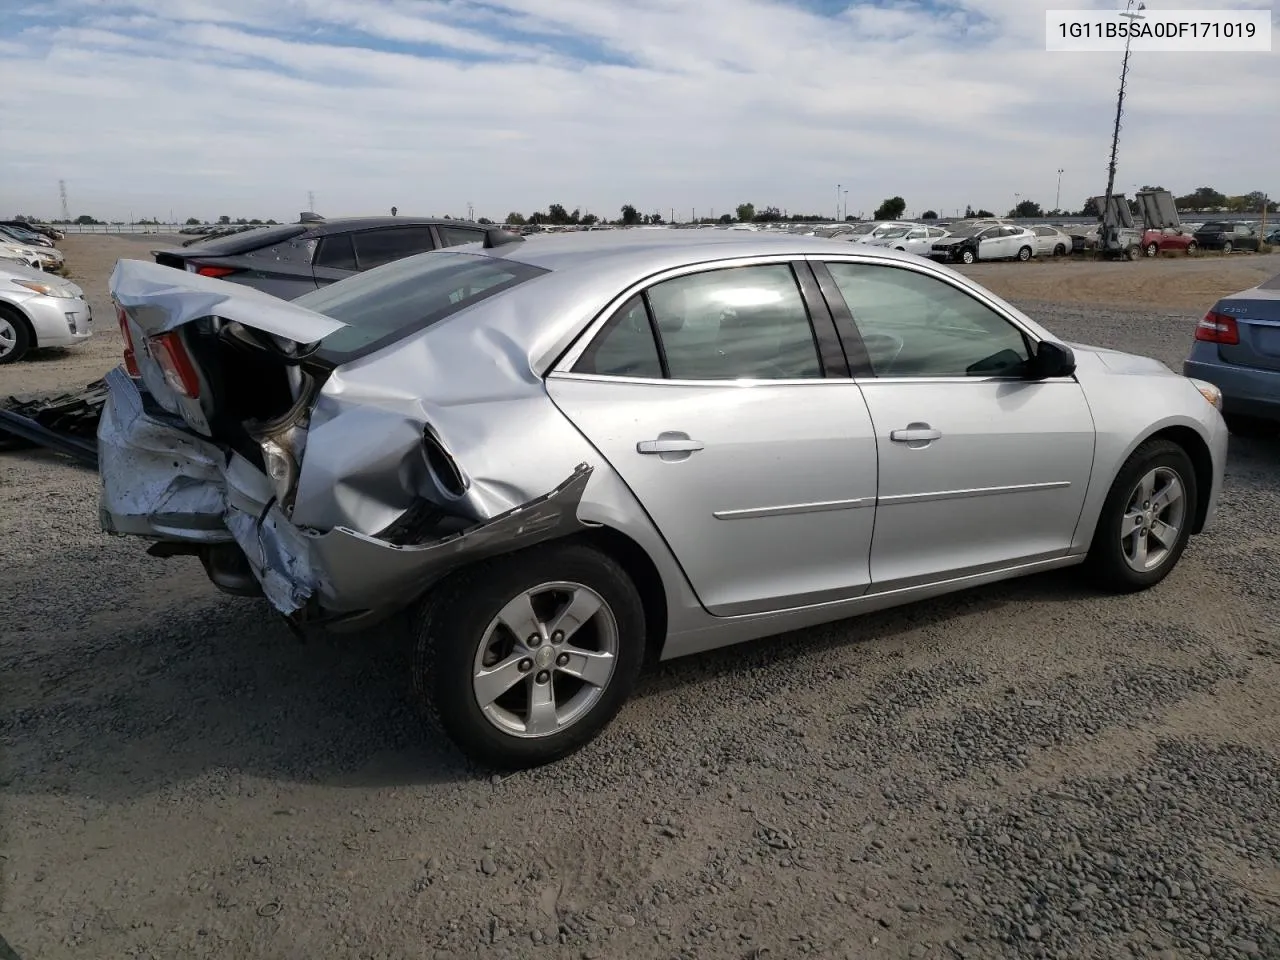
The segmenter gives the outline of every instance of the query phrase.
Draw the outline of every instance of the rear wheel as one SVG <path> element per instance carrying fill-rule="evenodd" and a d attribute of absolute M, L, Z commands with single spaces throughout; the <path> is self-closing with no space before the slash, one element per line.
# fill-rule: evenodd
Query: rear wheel
<path fill-rule="evenodd" d="M 1229 255 L 1233 250 L 1233 245 L 1231 241 L 1226 241 L 1223 246 L 1222 250 L 1225 255 Z"/>
<path fill-rule="evenodd" d="M 1018 252 L 1018 259 L 1023 262 L 1029 261 L 1032 257 L 1033 251 L 1030 246 L 1022 246 Z"/>
<path fill-rule="evenodd" d="M 1186 248 L 1186 252 L 1188 255 L 1192 255 L 1198 252 L 1198 245 L 1195 241 L 1190 242 Z"/>
<path fill-rule="evenodd" d="M 25 319 L 10 309 L 0 306 L 0 364 L 16 363 L 24 357 L 33 345 L 34 339 Z"/>
<path fill-rule="evenodd" d="M 430 721 L 442 728 L 467 755 L 483 764 L 503 768 L 525 768 L 553 761 L 574 752 L 595 737 L 618 712 L 631 690 L 642 666 L 645 644 L 645 618 L 639 594 L 627 574 L 609 555 L 580 544 L 551 544 L 477 564 L 445 582 L 425 600 L 417 616 L 412 680 Z"/>
<path fill-rule="evenodd" d="M 972 264 L 977 260 L 975 252 L 971 249 L 965 249 L 961 254 L 960 260 L 965 264 Z"/>
<path fill-rule="evenodd" d="M 1127 460 L 1116 477 L 1100 515 L 1087 562 L 1088 570 L 1101 587 L 1117 592 L 1131 592 L 1148 588 L 1163 580 L 1175 566 L 1186 546 L 1198 502 L 1198 491 L 1194 469 L 1184 449 L 1169 440 L 1152 440 L 1140 446 Z"/>
<path fill-rule="evenodd" d="M 1055 246 L 1053 253 L 1054 257 L 1064 256 L 1067 252 L 1067 247 L 1063 244 L 1060 243 Z"/>
<path fill-rule="evenodd" d="M 1159 251 L 1158 243 L 1152 242 L 1146 246 L 1145 251 L 1147 256 L 1152 258 L 1156 257 Z"/>

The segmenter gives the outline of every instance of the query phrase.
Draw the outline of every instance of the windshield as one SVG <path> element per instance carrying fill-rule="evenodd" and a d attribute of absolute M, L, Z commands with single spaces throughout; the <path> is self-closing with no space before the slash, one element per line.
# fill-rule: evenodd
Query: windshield
<path fill-rule="evenodd" d="M 348 325 L 321 340 L 318 355 L 339 364 L 375 351 L 496 294 L 547 272 L 541 268 L 490 256 L 437 251 L 412 256 L 354 276 L 298 298 L 292 302 Z"/>
<path fill-rule="evenodd" d="M 896 227 L 884 231 L 881 235 L 883 239 L 895 239 L 906 235 L 913 228 L 907 227 Z"/>
<path fill-rule="evenodd" d="M 850 232 L 861 235 L 870 233 L 876 225 L 867 223 L 852 225 Z"/>

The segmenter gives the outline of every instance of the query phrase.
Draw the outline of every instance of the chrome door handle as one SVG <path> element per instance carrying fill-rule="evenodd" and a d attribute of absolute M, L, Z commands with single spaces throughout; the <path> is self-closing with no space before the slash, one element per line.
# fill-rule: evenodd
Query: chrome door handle
<path fill-rule="evenodd" d="M 660 439 L 638 442 L 636 448 L 638 453 L 645 454 L 690 453 L 704 449 L 704 443 L 692 439 L 660 438 Z"/>
<path fill-rule="evenodd" d="M 890 436 L 891 441 L 908 443 L 933 441 L 941 438 L 941 431 L 926 427 L 912 427 L 891 431 Z"/>

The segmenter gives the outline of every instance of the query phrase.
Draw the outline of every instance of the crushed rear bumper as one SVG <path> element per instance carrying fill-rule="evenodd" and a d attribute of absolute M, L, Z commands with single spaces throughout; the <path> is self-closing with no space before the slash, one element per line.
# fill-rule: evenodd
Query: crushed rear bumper
<path fill-rule="evenodd" d="M 104 531 L 192 546 L 192 554 L 237 544 L 267 599 L 276 609 L 297 622 L 345 620 L 390 614 L 407 605 L 443 576 L 462 565 L 586 529 L 576 512 L 593 468 L 583 463 L 552 491 L 452 535 L 420 544 L 397 545 L 342 526 L 325 531 L 296 527 L 274 501 L 266 476 L 244 459 L 146 410 L 138 386 L 119 368 L 106 377 L 110 390 L 99 425 L 100 515 Z"/>

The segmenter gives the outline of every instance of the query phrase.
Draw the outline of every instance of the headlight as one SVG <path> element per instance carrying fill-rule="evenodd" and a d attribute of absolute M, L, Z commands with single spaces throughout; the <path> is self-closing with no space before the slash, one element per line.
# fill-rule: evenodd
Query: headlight
<path fill-rule="evenodd" d="M 34 280 L 12 280 L 15 284 L 40 294 L 51 297 L 60 298 L 75 298 L 75 294 L 66 286 Z"/>
<path fill-rule="evenodd" d="M 1191 382 L 1205 399 L 1220 412 L 1223 408 L 1223 400 L 1221 390 L 1215 385 L 1211 383 L 1193 378 L 1189 378 Z"/>

